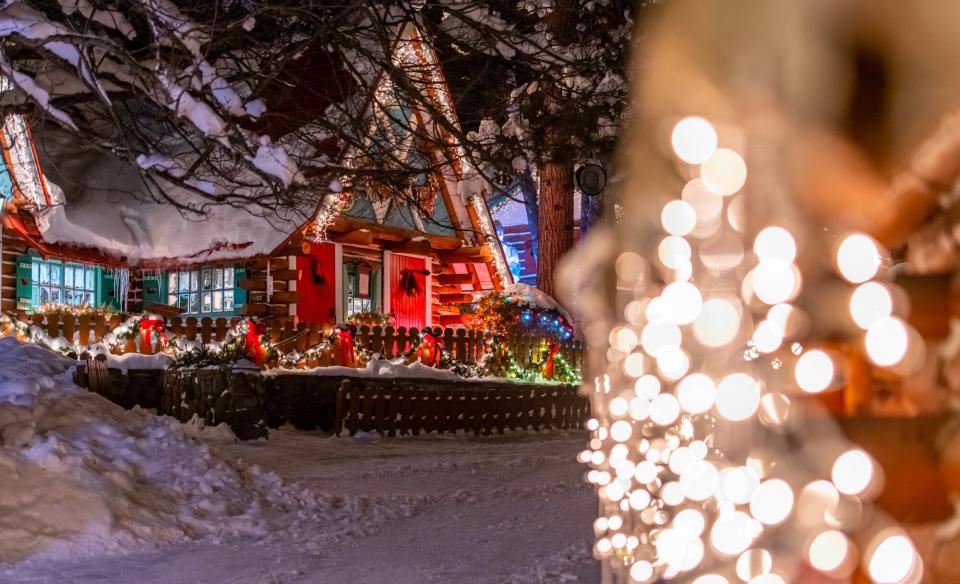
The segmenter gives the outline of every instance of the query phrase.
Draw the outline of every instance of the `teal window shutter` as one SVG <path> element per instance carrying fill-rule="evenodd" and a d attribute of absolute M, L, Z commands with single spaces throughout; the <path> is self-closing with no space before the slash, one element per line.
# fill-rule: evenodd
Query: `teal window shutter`
<path fill-rule="evenodd" d="M 143 275 L 143 308 L 145 311 L 150 304 L 167 304 L 167 299 L 166 288 L 167 280 L 166 271 L 161 271 Z"/>
<path fill-rule="evenodd" d="M 243 267 L 236 267 L 234 270 L 234 309 L 233 313 L 236 315 L 243 315 L 247 298 L 247 291 L 239 286 L 240 281 L 246 278 L 246 269 Z"/>
<path fill-rule="evenodd" d="M 17 255 L 16 264 L 16 288 L 17 310 L 28 311 L 32 308 L 32 274 L 33 256 L 26 254 Z"/>
<path fill-rule="evenodd" d="M 120 300 L 117 296 L 114 274 L 112 270 L 98 267 L 99 277 L 99 285 L 97 288 L 97 300 L 96 304 L 99 306 L 109 306 L 116 310 L 120 310 Z"/>

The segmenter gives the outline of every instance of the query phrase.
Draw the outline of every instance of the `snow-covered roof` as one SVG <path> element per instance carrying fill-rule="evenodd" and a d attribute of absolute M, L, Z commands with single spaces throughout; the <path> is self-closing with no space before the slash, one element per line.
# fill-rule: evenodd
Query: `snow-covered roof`
<path fill-rule="evenodd" d="M 121 262 L 146 264 L 211 262 L 270 253 L 308 220 L 310 211 L 249 209 L 215 204 L 203 196 L 173 184 L 163 184 L 164 193 L 179 201 L 186 201 L 197 209 L 194 213 L 152 200 L 139 170 L 113 155 L 73 143 L 67 134 L 48 125 L 33 130 L 38 161 L 43 173 L 52 204 L 33 213 L 44 242 L 80 248 L 97 248 Z"/>

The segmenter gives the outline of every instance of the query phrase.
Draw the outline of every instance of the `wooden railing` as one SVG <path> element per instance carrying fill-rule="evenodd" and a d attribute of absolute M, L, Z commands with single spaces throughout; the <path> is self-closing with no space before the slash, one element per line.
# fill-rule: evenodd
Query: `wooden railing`
<path fill-rule="evenodd" d="M 423 389 L 404 387 L 384 387 L 379 384 L 364 383 L 363 379 L 342 381 L 337 394 L 335 432 L 338 436 L 344 431 L 352 435 L 358 432 L 377 432 L 388 436 L 436 432 L 443 433 L 471 432 L 475 434 L 503 433 L 507 430 L 582 429 L 589 416 L 589 404 L 572 385 L 537 385 L 498 383 L 461 384 L 451 388 Z"/>
<path fill-rule="evenodd" d="M 52 338 L 63 337 L 70 343 L 85 347 L 101 341 L 124 321 L 118 314 L 108 318 L 93 315 L 27 314 L 21 313 L 18 318 L 42 330 Z M 353 338 L 362 347 L 390 359 L 402 355 L 419 344 L 422 332 L 415 328 L 372 327 L 362 326 Z M 170 339 L 178 338 L 186 341 L 207 343 L 224 341 L 228 331 L 240 322 L 239 316 L 231 319 L 220 318 L 170 317 L 165 319 L 165 328 Z M 427 329 L 455 359 L 470 364 L 477 363 L 495 343 L 493 334 L 465 330 L 438 327 Z M 321 345 L 328 331 L 322 326 L 289 322 L 269 324 L 266 330 L 271 342 L 284 354 L 292 352 L 305 353 L 310 349 Z M 543 359 L 548 348 L 545 339 L 530 337 L 508 338 L 505 343 L 518 365 L 527 368 Z M 579 370 L 581 366 L 583 346 L 579 340 L 560 341 L 558 351 L 573 368 Z M 157 342 L 145 343 L 139 338 L 130 338 L 112 351 L 118 354 L 131 353 L 152 354 L 158 351 Z M 326 350 L 313 352 L 303 360 L 302 367 L 337 365 L 336 350 L 332 347 Z M 502 355 L 495 354 L 488 363 L 491 374 L 502 377 L 511 365 Z"/>

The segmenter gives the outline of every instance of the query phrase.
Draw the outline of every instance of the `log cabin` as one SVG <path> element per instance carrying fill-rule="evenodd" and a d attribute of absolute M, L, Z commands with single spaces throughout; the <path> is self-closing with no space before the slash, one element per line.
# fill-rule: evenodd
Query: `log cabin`
<path fill-rule="evenodd" d="M 463 323 L 458 305 L 471 301 L 475 292 L 499 289 L 512 281 L 482 190 L 455 151 L 443 159 L 450 162 L 412 186 L 421 204 L 385 193 L 373 180 L 337 194 L 333 209 L 319 204 L 310 214 L 284 208 L 267 212 L 223 206 L 202 206 L 203 213 L 190 214 L 143 196 L 141 171 L 107 153 L 76 147 L 65 134 L 48 125 L 11 114 L 4 121 L 1 134 L 4 164 L 0 166 L 0 191 L 5 199 L 2 223 L 2 311 L 30 312 L 47 303 L 112 307 L 121 312 L 210 317 L 253 316 L 275 321 L 332 324 L 359 312 L 392 313 L 399 327 L 456 326 Z M 450 122 L 458 123 L 437 59 L 416 26 L 402 26 L 395 47 L 426 66 L 426 75 L 435 81 L 423 90 Z M 286 128 L 268 121 L 259 130 L 279 138 Z M 431 125 L 420 111 L 405 111 L 412 124 Z M 333 143 L 325 156 L 350 156 Z M 318 84 L 329 75 L 308 75 Z M 325 229 L 319 238 L 315 230 L 320 219 Z M 193 193 L 181 192 L 177 198 L 189 201 Z M 291 104 L 275 103 L 280 110 Z M 309 56 L 300 67 L 311 65 Z"/>

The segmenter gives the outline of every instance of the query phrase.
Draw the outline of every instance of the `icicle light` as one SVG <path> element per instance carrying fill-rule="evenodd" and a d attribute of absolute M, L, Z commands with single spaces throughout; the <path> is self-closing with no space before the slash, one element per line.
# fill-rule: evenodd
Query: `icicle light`
<path fill-rule="evenodd" d="M 870 455 L 840 438 L 820 435 L 804 450 L 790 449 L 787 434 L 805 438 L 803 425 L 785 426 L 803 411 L 792 411 L 806 395 L 839 389 L 842 372 L 830 350 L 802 346 L 794 323 L 803 311 L 790 303 L 800 294 L 804 281 L 796 263 L 797 241 L 787 228 L 773 224 L 760 229 L 752 240 L 753 255 L 742 252 L 750 245 L 740 218 L 748 173 L 742 154 L 717 143 L 717 132 L 705 117 L 688 117 L 676 125 L 671 138 L 675 156 L 688 165 L 700 164 L 700 175 L 683 188 L 683 200 L 666 203 L 660 218 L 664 233 L 648 256 L 659 269 L 659 279 L 639 254 L 626 250 L 617 261 L 618 279 L 635 293 L 610 335 L 606 355 L 607 370 L 592 385 L 591 441 L 577 459 L 591 467 L 585 478 L 596 486 L 602 512 L 594 524 L 594 554 L 609 565 L 617 582 L 643 583 L 667 580 L 700 584 L 773 584 L 794 581 L 805 571 L 818 571 L 828 578 L 848 579 L 857 568 L 875 582 L 906 584 L 918 581 L 923 567 L 910 540 L 899 530 L 884 531 L 876 515 L 868 511 L 883 474 Z M 881 272 L 883 252 L 870 237 L 854 233 L 841 241 L 836 256 L 838 272 L 852 284 L 851 317 L 862 329 L 867 354 L 877 365 L 892 366 L 904 360 L 915 337 L 905 322 L 892 315 L 891 295 L 884 285 L 869 282 Z"/>

